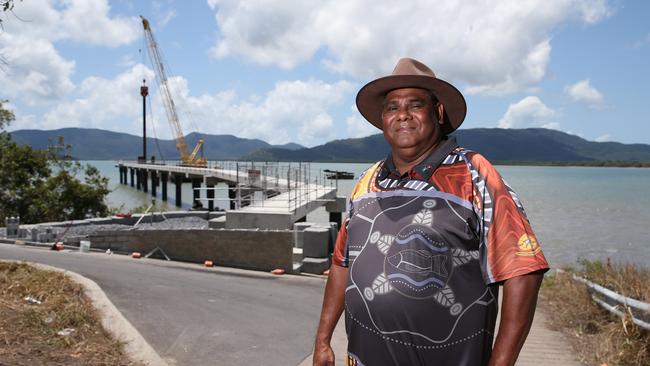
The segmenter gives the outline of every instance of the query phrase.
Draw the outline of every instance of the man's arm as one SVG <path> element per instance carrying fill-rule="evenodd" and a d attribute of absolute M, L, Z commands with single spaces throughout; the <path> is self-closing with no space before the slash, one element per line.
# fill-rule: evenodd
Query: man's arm
<path fill-rule="evenodd" d="M 505 281 L 503 287 L 503 297 L 501 309 L 501 318 L 497 337 L 489 364 L 489 366 L 510 366 L 514 365 L 517 358 L 531 327 L 536 306 L 538 292 L 543 278 L 543 274 L 538 272 L 525 275 L 514 277 Z"/>
<path fill-rule="evenodd" d="M 335 360 L 335 356 L 330 345 L 331 337 L 342 312 L 344 308 L 345 292 L 348 276 L 348 268 L 342 267 L 338 265 L 332 265 L 329 274 L 325 290 L 320 320 L 316 337 L 313 361 L 313 366 L 327 366 L 334 365 Z"/>

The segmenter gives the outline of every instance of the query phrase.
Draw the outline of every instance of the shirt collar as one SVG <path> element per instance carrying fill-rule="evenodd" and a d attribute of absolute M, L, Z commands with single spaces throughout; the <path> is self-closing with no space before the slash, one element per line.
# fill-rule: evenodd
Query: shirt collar
<path fill-rule="evenodd" d="M 408 172 L 403 175 L 412 176 L 415 172 L 422 180 L 427 181 L 431 178 L 432 174 L 451 152 L 458 147 L 457 141 L 455 136 L 447 136 L 442 139 L 438 147 L 431 152 L 421 163 L 414 167 Z M 383 163 L 377 179 L 382 180 L 387 178 L 398 179 L 402 177 L 402 176 L 396 168 L 391 153 L 389 153 Z"/>

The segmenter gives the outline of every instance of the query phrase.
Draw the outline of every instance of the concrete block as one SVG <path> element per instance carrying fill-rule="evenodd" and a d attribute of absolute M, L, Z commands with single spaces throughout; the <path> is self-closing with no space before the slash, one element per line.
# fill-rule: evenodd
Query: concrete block
<path fill-rule="evenodd" d="M 211 211 L 210 213 L 209 211 L 208 218 L 209 220 L 220 217 L 225 217 L 226 213 L 226 211 Z"/>
<path fill-rule="evenodd" d="M 9 238 L 15 238 L 19 236 L 20 218 L 18 217 L 6 217 L 5 219 L 6 233 L 6 237 Z"/>
<path fill-rule="evenodd" d="M 304 230 L 309 227 L 310 227 L 315 224 L 314 223 L 308 222 L 297 222 L 293 224 L 293 228 L 295 233 L 294 240 L 294 247 L 299 248 L 303 248 L 304 238 Z"/>
<path fill-rule="evenodd" d="M 303 258 L 304 258 L 303 251 L 301 248 L 295 248 L 294 246 L 293 251 L 293 257 L 292 255 L 293 261 L 294 263 L 298 262 L 302 262 Z"/>
<path fill-rule="evenodd" d="M 309 227 L 314 226 L 315 224 L 311 222 L 297 222 L 293 224 L 293 229 L 297 231 L 302 231 Z"/>
<path fill-rule="evenodd" d="M 341 197 L 337 196 L 333 201 L 328 202 L 325 206 L 327 212 L 345 212 L 347 208 L 347 201 L 346 197 Z"/>
<path fill-rule="evenodd" d="M 321 227 L 311 227 L 303 230 L 303 252 L 305 257 L 324 258 L 329 256 L 328 247 L 329 249 L 330 233 L 330 229 Z"/>
<path fill-rule="evenodd" d="M 279 230 L 288 230 L 292 228 L 291 214 L 287 213 L 263 212 L 237 211 L 226 211 L 226 229 L 256 229 Z"/>
<path fill-rule="evenodd" d="M 112 224 L 116 223 L 113 217 L 102 217 L 98 218 L 94 218 L 85 220 L 87 221 L 92 225 L 99 225 Z"/>
<path fill-rule="evenodd" d="M 38 241 L 38 237 L 39 231 L 37 227 L 35 227 L 31 229 L 31 241 L 36 242 Z"/>
<path fill-rule="evenodd" d="M 302 264 L 302 272 L 310 273 L 315 274 L 321 274 L 330 267 L 330 258 L 316 258 L 304 257 Z"/>
<path fill-rule="evenodd" d="M 207 211 L 201 210 L 199 211 L 170 211 L 164 212 L 165 217 L 169 218 L 167 219 L 174 218 L 197 217 L 208 221 L 209 217 L 209 212 Z"/>
<path fill-rule="evenodd" d="M 211 229 L 221 229 L 226 227 L 226 217 L 224 216 L 220 216 L 222 217 L 217 217 L 210 220 L 209 219 L 208 226 Z"/>

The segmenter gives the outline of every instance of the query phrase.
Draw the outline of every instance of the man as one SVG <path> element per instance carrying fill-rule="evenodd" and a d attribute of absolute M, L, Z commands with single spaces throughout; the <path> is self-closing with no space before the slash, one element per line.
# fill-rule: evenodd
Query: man
<path fill-rule="evenodd" d="M 364 86 L 357 95 L 357 106 L 363 116 L 382 131 L 391 151 L 387 158 L 365 172 L 351 194 L 348 215 L 339 233 L 325 293 L 313 360 L 314 365 L 334 365 L 334 355 L 329 343 L 339 317 L 345 311 L 348 346 L 347 365 L 381 365 L 514 365 L 531 325 L 542 275 L 549 268 L 519 200 L 488 161 L 479 154 L 460 148 L 450 134 L 463 122 L 466 112 L 465 99 L 454 86 L 437 78 L 427 66 L 413 59 L 401 59 L 391 75 L 373 81 Z M 502 313 L 498 336 L 492 348 L 497 309 L 499 283 L 503 285 Z"/>

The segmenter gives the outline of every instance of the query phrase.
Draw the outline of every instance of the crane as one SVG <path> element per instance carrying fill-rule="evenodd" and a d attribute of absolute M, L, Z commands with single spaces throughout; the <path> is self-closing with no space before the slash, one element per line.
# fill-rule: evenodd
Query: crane
<path fill-rule="evenodd" d="M 200 167 L 207 167 L 207 160 L 202 156 L 198 157 L 199 150 L 201 152 L 204 141 L 201 137 L 190 154 L 189 153 L 183 132 L 178 117 L 173 99 L 169 88 L 168 81 L 162 61 L 162 58 L 153 34 L 148 20 L 141 16 L 143 26 L 148 47 L 148 53 L 154 67 L 159 86 L 161 96 L 169 123 L 176 141 L 176 146 L 181 156 L 181 161 L 183 165 Z"/>

